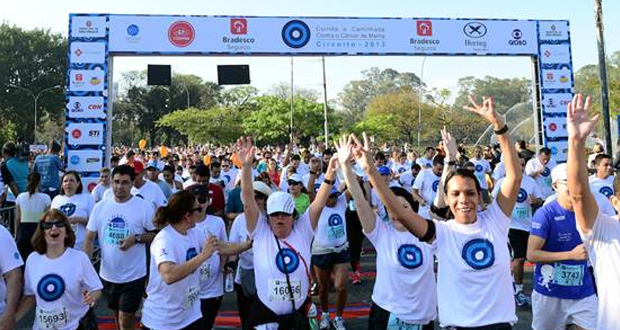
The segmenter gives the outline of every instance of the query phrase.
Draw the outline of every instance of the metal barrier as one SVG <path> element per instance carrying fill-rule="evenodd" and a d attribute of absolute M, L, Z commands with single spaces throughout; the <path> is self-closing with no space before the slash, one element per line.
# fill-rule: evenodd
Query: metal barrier
<path fill-rule="evenodd" d="M 0 224 L 7 228 L 9 231 L 13 236 L 16 234 L 14 230 L 15 226 L 15 212 L 16 206 L 9 206 L 11 207 L 0 208 Z"/>

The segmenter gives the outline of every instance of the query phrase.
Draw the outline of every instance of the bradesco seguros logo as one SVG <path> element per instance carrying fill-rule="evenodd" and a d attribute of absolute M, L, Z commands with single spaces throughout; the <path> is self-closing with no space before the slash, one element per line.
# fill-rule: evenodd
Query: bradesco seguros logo
<path fill-rule="evenodd" d="M 251 45 L 255 43 L 255 38 L 249 35 L 248 34 L 248 23 L 247 19 L 243 18 L 231 18 L 229 24 L 230 22 L 230 35 L 222 36 L 222 43 L 226 46 L 229 51 L 246 51 L 251 50 Z"/>
<path fill-rule="evenodd" d="M 416 51 L 434 51 L 440 43 L 440 39 L 433 38 L 433 22 L 429 20 L 417 20 L 416 23 L 416 35 L 409 40 L 410 45 L 413 45 Z"/>
<path fill-rule="evenodd" d="M 184 21 L 178 21 L 171 24 L 168 30 L 168 38 L 171 44 L 177 47 L 186 47 L 190 45 L 194 41 L 195 37 L 195 32 L 194 28 L 190 22 Z"/>

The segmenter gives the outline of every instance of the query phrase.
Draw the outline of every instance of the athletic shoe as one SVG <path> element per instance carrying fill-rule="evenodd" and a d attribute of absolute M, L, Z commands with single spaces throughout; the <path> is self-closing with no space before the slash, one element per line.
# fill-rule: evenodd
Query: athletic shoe
<path fill-rule="evenodd" d="M 344 320 L 340 317 L 336 316 L 332 323 L 332 324 L 335 330 L 346 330 L 346 329 L 344 325 Z"/>
<path fill-rule="evenodd" d="M 522 307 L 527 305 L 531 305 L 531 298 L 524 293 L 523 291 L 520 291 L 515 294 L 515 298 L 516 304 L 518 307 Z"/>
<path fill-rule="evenodd" d="M 311 286 L 311 295 L 313 296 L 317 296 L 319 293 L 318 287 L 318 283 L 317 282 L 313 282 Z"/>
<path fill-rule="evenodd" d="M 361 276 L 360 272 L 356 270 L 355 272 L 349 274 L 351 281 L 352 284 L 356 285 L 362 283 Z"/>
<path fill-rule="evenodd" d="M 324 330 L 328 330 L 330 327 L 330 316 L 328 312 L 322 312 L 321 315 L 321 319 L 319 325 L 319 329 Z"/>

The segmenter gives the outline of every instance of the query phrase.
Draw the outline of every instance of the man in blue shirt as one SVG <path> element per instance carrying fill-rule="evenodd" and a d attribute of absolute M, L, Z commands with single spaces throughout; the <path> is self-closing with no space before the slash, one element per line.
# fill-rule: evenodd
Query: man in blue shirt
<path fill-rule="evenodd" d="M 536 264 L 534 278 L 534 291 L 532 295 L 532 328 L 536 330 L 563 329 L 572 324 L 581 329 L 592 330 L 596 329 L 598 303 L 594 288 L 593 279 L 587 264 L 587 253 L 576 227 L 575 215 L 570 195 L 567 186 L 566 164 L 560 164 L 553 169 L 551 173 L 553 188 L 558 192 L 558 198 L 538 209 L 533 217 L 527 251 L 527 258 Z"/>
<path fill-rule="evenodd" d="M 59 193 L 60 185 L 60 178 L 59 173 L 64 171 L 64 167 L 58 155 L 61 150 L 60 144 L 55 141 L 51 141 L 49 144 L 48 153 L 46 154 L 39 155 L 35 158 L 33 171 L 39 173 L 41 177 L 41 181 L 40 188 L 41 192 L 48 194 L 52 199 Z"/>
<path fill-rule="evenodd" d="M 0 167 L 0 172 L 2 176 L 2 181 L 7 185 L 14 196 L 18 196 L 20 192 L 25 192 L 27 189 L 28 177 L 29 171 L 27 158 L 26 160 L 21 157 L 17 157 L 17 146 L 12 142 L 6 142 L 3 147 L 3 156 L 5 160 Z"/>

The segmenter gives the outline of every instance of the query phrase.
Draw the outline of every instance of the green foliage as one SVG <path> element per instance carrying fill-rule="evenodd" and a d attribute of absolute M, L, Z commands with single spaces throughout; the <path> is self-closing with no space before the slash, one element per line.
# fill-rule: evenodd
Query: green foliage
<path fill-rule="evenodd" d="M 193 108 L 178 110 L 164 116 L 157 122 L 158 126 L 173 128 L 188 138 L 190 144 L 201 143 L 230 143 L 236 140 L 242 130 L 241 119 L 245 113 L 241 111 L 235 111 L 228 108 L 220 107 L 205 110 Z"/>
<path fill-rule="evenodd" d="M 17 129 L 15 123 L 9 120 L 7 120 L 1 125 L 0 126 L 0 148 L 5 142 L 12 141 L 16 141 L 17 137 Z"/>
<path fill-rule="evenodd" d="M 594 64 L 584 66 L 575 73 L 575 82 L 577 91 L 584 94 L 592 96 L 593 106 L 596 113 L 600 113 L 602 108 L 601 101 L 601 91 L 599 75 L 599 66 Z M 609 94 L 610 112 L 612 116 L 620 114 L 620 51 L 618 51 L 612 54 L 607 62 L 607 74 L 609 89 Z M 600 123 L 602 126 L 602 119 Z"/>

